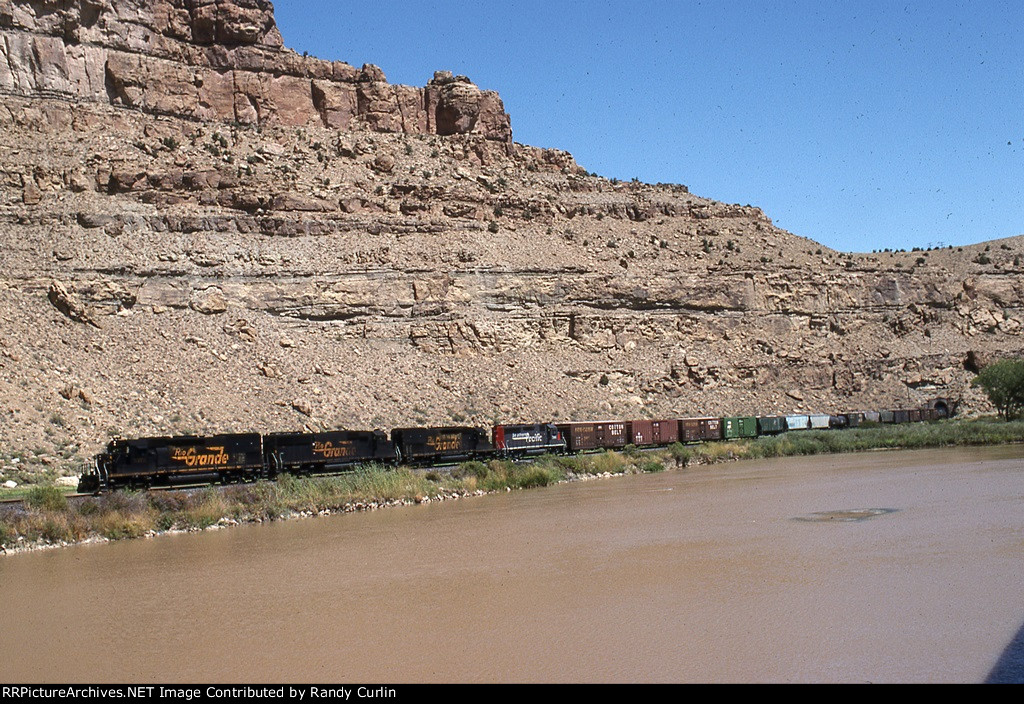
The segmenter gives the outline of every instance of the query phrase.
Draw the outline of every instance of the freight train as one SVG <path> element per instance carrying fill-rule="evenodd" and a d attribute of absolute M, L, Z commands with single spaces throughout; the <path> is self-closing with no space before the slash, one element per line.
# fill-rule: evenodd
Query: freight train
<path fill-rule="evenodd" d="M 331 431 L 308 433 L 259 433 L 114 439 L 94 459 L 94 466 L 80 477 L 79 493 L 96 493 L 122 488 L 244 482 L 275 478 L 282 473 L 305 475 L 336 473 L 369 463 L 392 465 L 434 466 L 476 459 L 501 458 L 521 459 L 544 454 L 575 453 L 628 447 L 653 447 L 767 435 L 811 429 L 843 429 L 869 423 L 907 423 L 948 417 L 952 407 L 943 399 L 935 399 L 922 408 L 835 414 L 712 417 L 652 420 L 628 420 L 494 425 L 490 433 L 474 427 L 395 428 L 389 437 L 382 431 Z"/>

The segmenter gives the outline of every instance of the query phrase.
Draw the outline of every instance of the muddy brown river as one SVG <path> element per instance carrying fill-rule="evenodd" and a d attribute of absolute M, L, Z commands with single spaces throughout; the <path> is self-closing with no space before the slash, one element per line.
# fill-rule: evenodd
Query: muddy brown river
<path fill-rule="evenodd" d="M 949 682 L 1024 681 L 1024 446 L 979 449 L 865 454 L 736 463 L 653 475 L 621 477 L 435 504 L 0 557 L 0 681 L 106 681 L 322 682 L 367 681 Z"/>

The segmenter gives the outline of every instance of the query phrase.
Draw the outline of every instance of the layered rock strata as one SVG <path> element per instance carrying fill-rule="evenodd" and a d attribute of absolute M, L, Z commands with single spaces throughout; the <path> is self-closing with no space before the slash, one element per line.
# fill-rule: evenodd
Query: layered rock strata
<path fill-rule="evenodd" d="M 14 2 L 0 0 L 5 68 L 0 68 L 0 331 L 0 476 L 15 476 L 25 467 L 70 469 L 115 433 L 127 435 L 565 419 L 845 410 L 916 405 L 933 396 L 959 397 L 968 413 L 989 410 L 969 381 L 985 361 L 1019 352 L 1024 314 L 1024 241 L 1017 237 L 970 247 L 904 253 L 846 254 L 780 230 L 756 207 L 719 203 L 692 194 L 683 186 L 617 182 L 586 173 L 567 153 L 513 144 L 499 98 L 442 75 L 424 90 L 408 88 L 412 108 L 370 109 L 362 89 L 398 96 L 404 90 L 347 70 L 283 50 L 267 2 Z M 355 94 L 355 103 L 316 96 L 318 80 Z M 282 86 L 302 84 L 310 97 L 293 103 Z"/>
<path fill-rule="evenodd" d="M 257 0 L 0 0 L 0 91 L 9 94 L 111 104 L 156 115 L 248 125 L 324 126 L 332 128 L 420 134 L 476 134 L 511 145 L 510 121 L 497 94 L 477 88 L 465 77 L 439 71 L 425 88 L 388 84 L 380 68 L 365 64 L 360 70 L 344 62 L 331 62 L 300 55 L 284 48 L 269 1 Z"/>

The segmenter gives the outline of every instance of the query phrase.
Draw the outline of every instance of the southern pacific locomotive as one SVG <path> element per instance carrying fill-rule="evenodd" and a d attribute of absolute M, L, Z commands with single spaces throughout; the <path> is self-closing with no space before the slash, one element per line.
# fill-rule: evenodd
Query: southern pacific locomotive
<path fill-rule="evenodd" d="M 273 478 L 282 473 L 304 475 L 334 473 L 367 463 L 425 466 L 488 458 L 522 458 L 550 453 L 571 453 L 636 446 L 647 447 L 749 437 L 810 429 L 841 429 L 869 423 L 902 423 L 945 418 L 951 409 L 946 401 L 938 399 L 922 408 L 834 415 L 824 414 L 577 422 L 495 425 L 488 436 L 484 429 L 467 427 L 393 428 L 390 438 L 382 431 L 333 431 L 314 433 L 239 434 L 113 439 L 95 459 L 94 467 L 81 477 L 78 490 L 84 493 L 124 488 L 143 488 L 181 484 L 245 482 Z"/>

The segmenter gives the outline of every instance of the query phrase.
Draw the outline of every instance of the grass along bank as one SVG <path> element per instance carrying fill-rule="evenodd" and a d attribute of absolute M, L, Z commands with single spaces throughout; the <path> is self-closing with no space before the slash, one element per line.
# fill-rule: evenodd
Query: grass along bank
<path fill-rule="evenodd" d="M 1024 421 L 969 420 L 868 427 L 838 431 L 801 431 L 760 438 L 690 445 L 677 444 L 646 453 L 635 449 L 574 456 L 544 456 L 527 465 L 501 460 L 465 462 L 452 469 L 423 471 L 372 465 L 344 475 L 300 479 L 286 474 L 277 481 L 187 491 L 119 492 L 69 502 L 58 487 L 34 487 L 26 494 L 24 504 L 0 508 L 0 546 L 9 551 L 103 539 L 135 538 L 167 531 L 200 530 L 216 526 L 426 502 L 506 490 L 531 488 L 590 476 L 662 471 L 667 467 L 721 462 L 730 460 L 863 451 L 883 448 L 906 449 L 963 445 L 987 445 L 1024 442 Z"/>
<path fill-rule="evenodd" d="M 499 491 L 545 486 L 581 475 L 663 470 L 672 460 L 667 450 L 660 450 L 656 458 L 647 453 L 604 453 L 582 457 L 543 457 L 528 465 L 499 460 L 466 462 L 448 471 L 427 471 L 371 465 L 343 475 L 306 478 L 284 475 L 276 481 L 175 491 L 120 491 L 70 502 L 58 487 L 35 487 L 29 491 L 23 504 L 0 508 L 0 546 L 9 551 L 106 539 L 113 540 L 140 537 L 168 531 L 200 530 L 215 526 L 339 512 L 346 512 L 456 498 Z"/>
<path fill-rule="evenodd" d="M 871 424 L 852 429 L 838 430 L 809 430 L 784 433 L 779 435 L 695 445 L 673 445 L 669 449 L 677 464 L 710 463 L 733 459 L 749 459 L 854 452 L 883 449 L 919 449 L 940 447 L 994 445 L 1024 442 L 1024 421 L 1007 422 L 991 419 L 971 419 L 892 425 Z"/>

